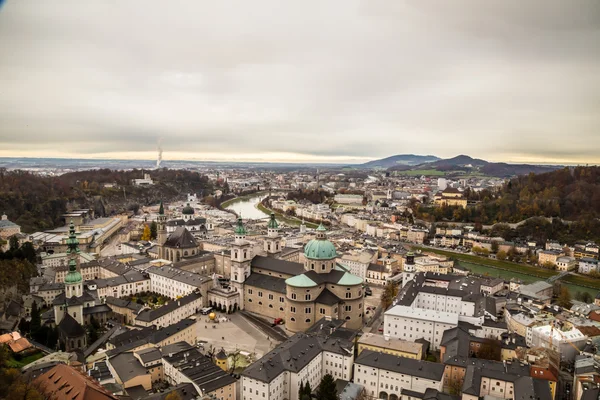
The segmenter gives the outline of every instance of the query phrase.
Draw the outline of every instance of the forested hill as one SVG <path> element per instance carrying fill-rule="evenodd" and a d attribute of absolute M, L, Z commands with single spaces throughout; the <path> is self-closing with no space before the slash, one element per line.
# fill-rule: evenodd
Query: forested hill
<path fill-rule="evenodd" d="M 574 221 L 570 228 L 572 236 L 577 236 L 581 239 L 591 238 L 600 239 L 600 166 L 566 168 L 542 174 L 532 174 L 511 179 L 501 188 L 495 192 L 485 190 L 479 193 L 467 191 L 465 193 L 470 201 L 477 203 L 464 209 L 457 207 L 435 207 L 415 206 L 416 216 L 429 221 L 443 221 L 466 222 L 478 224 L 492 224 L 500 222 L 517 222 L 536 216 L 559 218 L 565 221 Z"/>
<path fill-rule="evenodd" d="M 96 216 L 106 216 L 129 210 L 136 210 L 139 206 L 155 204 L 160 200 L 169 201 L 182 197 L 189 193 L 208 195 L 213 189 L 208 179 L 196 172 L 164 169 L 148 171 L 156 185 L 145 187 L 136 187 L 131 185 L 132 179 L 141 178 L 143 174 L 142 170 L 122 171 L 103 169 L 69 173 L 56 177 L 45 177 L 22 171 L 8 171 L 0 168 L 0 213 L 5 212 L 10 220 L 21 226 L 22 231 L 29 232 L 53 228 L 62 223 L 60 216 L 69 209 L 86 208 L 94 210 Z M 105 184 L 116 184 L 116 187 L 105 187 Z"/>

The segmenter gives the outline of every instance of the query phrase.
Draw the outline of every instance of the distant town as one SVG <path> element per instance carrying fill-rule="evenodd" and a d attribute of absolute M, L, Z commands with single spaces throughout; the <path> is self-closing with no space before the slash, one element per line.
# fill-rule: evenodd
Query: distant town
<path fill-rule="evenodd" d="M 177 165 L 109 165 L 102 167 L 46 161 L 25 165 L 8 161 L 0 171 L 0 350 L 4 377 L 1 392 L 30 391 L 41 398 L 72 399 L 364 400 L 597 399 L 600 395 L 600 208 L 600 167 L 506 166 L 462 156 L 449 160 L 413 155 L 361 166 Z"/>

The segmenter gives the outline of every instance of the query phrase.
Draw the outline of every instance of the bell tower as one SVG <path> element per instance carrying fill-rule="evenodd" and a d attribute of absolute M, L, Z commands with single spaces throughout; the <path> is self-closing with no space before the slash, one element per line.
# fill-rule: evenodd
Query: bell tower
<path fill-rule="evenodd" d="M 240 309 L 244 309 L 244 281 L 250 276 L 251 268 L 252 250 L 250 244 L 246 239 L 247 231 L 243 224 L 241 217 L 238 218 L 236 227 L 234 231 L 235 240 L 231 250 L 231 273 L 230 280 L 232 287 L 235 287 L 240 297 Z"/>
<path fill-rule="evenodd" d="M 159 210 L 159 214 L 157 218 L 157 238 L 159 249 L 159 259 L 165 259 L 164 249 L 164 245 L 167 239 L 166 222 L 166 216 L 164 213 L 164 207 L 161 199 Z"/>
<path fill-rule="evenodd" d="M 264 242 L 264 249 L 269 257 L 276 257 L 280 254 L 282 249 L 281 242 L 281 238 L 279 232 L 278 224 L 275 218 L 275 214 L 271 213 L 269 221 L 267 227 L 267 237 Z"/>

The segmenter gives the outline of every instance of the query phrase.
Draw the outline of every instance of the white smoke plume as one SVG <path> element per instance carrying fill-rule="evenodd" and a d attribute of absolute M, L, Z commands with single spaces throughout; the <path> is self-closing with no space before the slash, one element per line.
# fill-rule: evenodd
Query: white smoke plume
<path fill-rule="evenodd" d="M 162 146 L 162 142 L 163 138 L 162 137 L 157 140 L 158 156 L 156 164 L 156 169 L 160 168 L 160 165 L 162 161 L 162 155 L 163 151 Z"/>

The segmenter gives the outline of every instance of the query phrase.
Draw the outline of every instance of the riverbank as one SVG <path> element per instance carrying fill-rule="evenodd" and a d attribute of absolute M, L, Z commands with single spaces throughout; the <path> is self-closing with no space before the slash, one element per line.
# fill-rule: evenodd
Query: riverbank
<path fill-rule="evenodd" d="M 533 267 L 532 266 L 505 261 L 496 260 L 473 255 L 436 249 L 425 247 L 413 246 L 413 248 L 426 252 L 430 252 L 446 256 L 457 260 L 479 265 L 481 266 L 530 276 L 545 280 L 553 276 L 558 275 L 557 271 Z M 600 290 L 600 280 L 595 279 L 578 275 L 568 275 L 561 279 L 561 282 L 596 290 Z"/>
<path fill-rule="evenodd" d="M 232 198 L 221 203 L 221 208 L 225 209 L 226 208 L 238 202 L 245 201 L 249 200 L 255 197 L 259 197 L 263 195 L 268 194 L 268 191 L 261 191 L 257 192 Z"/>
<path fill-rule="evenodd" d="M 286 223 L 293 226 L 297 226 L 301 225 L 302 221 L 296 218 L 285 215 L 275 210 L 270 209 L 264 206 L 261 202 L 257 202 L 256 208 L 267 214 L 275 213 L 276 219 Z M 319 225 L 309 222 L 305 222 L 305 225 L 309 228 L 317 228 Z"/>

